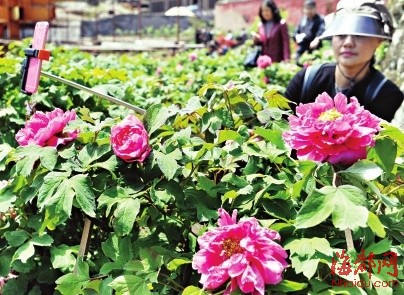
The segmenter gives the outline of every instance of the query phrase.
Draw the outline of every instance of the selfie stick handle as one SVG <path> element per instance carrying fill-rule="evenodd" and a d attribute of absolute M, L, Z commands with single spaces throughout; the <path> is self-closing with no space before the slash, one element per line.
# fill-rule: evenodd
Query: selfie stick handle
<path fill-rule="evenodd" d="M 145 110 L 141 108 L 135 106 L 126 102 L 116 98 L 96 91 L 92 89 L 82 85 L 66 79 L 60 77 L 43 71 L 40 71 L 42 75 L 49 78 L 73 87 L 87 92 L 91 94 L 95 95 L 108 100 L 114 103 L 125 107 L 131 109 L 140 114 L 144 114 Z"/>

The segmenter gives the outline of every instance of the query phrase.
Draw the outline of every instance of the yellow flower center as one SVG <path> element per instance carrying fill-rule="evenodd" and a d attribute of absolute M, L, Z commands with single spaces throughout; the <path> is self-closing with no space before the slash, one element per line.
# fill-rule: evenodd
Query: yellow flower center
<path fill-rule="evenodd" d="M 334 108 L 331 109 L 326 111 L 320 114 L 320 117 L 319 115 L 318 120 L 323 121 L 333 121 L 342 116 L 342 115 L 339 111 Z"/>
<path fill-rule="evenodd" d="M 240 246 L 239 241 L 231 238 L 228 238 L 223 241 L 222 248 L 228 258 L 235 254 L 244 252 L 243 251 L 243 248 Z"/>

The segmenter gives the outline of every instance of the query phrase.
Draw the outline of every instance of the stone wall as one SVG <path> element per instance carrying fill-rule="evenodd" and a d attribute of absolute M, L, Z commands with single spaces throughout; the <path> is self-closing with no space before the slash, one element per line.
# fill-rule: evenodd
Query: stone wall
<path fill-rule="evenodd" d="M 389 47 L 386 57 L 382 64 L 383 71 L 386 76 L 400 87 L 401 91 L 404 91 L 404 22 L 404 1 L 400 0 L 390 0 L 387 4 L 396 22 L 396 30 L 392 42 Z M 404 129 L 404 103 L 397 112 L 394 120 L 393 121 L 394 124 Z"/>

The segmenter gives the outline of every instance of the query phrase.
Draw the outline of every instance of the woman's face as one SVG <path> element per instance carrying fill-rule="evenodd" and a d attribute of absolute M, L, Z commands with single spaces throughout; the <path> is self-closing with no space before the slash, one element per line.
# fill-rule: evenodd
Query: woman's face
<path fill-rule="evenodd" d="M 380 44 L 383 40 L 383 39 L 375 37 L 360 36 L 354 35 L 339 35 L 337 36 L 333 36 L 332 41 L 332 45 L 335 57 L 337 61 L 340 65 L 347 66 L 357 66 L 362 65 L 367 62 L 371 59 L 376 49 Z"/>
<path fill-rule="evenodd" d="M 273 19 L 273 13 L 271 9 L 272 8 L 270 8 L 266 6 L 262 6 L 261 10 L 262 16 L 265 21 L 268 21 Z"/>

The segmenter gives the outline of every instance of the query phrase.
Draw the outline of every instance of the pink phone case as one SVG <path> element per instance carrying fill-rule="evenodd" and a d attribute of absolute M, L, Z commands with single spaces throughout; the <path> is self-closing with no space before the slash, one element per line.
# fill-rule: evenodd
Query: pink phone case
<path fill-rule="evenodd" d="M 37 90 L 40 78 L 40 74 L 42 62 L 39 58 L 31 57 L 29 60 L 29 64 L 26 83 L 25 86 L 25 91 L 31 93 L 35 93 Z M 35 27 L 33 39 L 32 44 L 32 49 L 44 49 L 47 38 L 49 27 L 49 22 L 37 22 Z"/>

